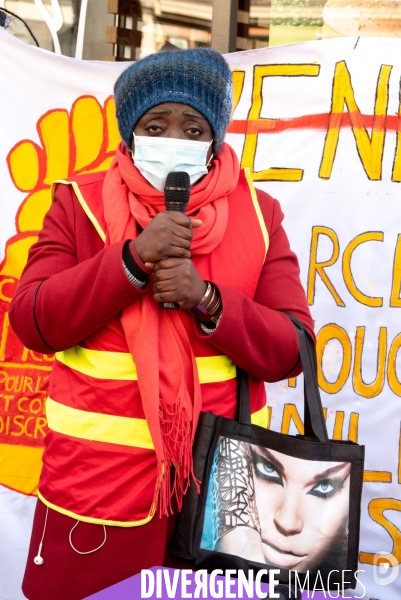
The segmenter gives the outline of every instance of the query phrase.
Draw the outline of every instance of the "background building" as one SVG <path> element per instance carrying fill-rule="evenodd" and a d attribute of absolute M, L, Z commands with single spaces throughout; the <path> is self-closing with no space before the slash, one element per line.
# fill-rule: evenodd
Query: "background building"
<path fill-rule="evenodd" d="M 0 0 L 0 8 L 7 10 L 11 20 L 9 27 L 11 32 L 31 43 L 37 43 L 42 48 L 69 56 L 91 60 L 131 61 L 157 51 L 167 42 L 181 48 L 212 46 L 223 52 L 250 49 L 343 35 L 400 37 L 401 3 L 390 0 L 48 0 Z M 23 34 L 24 22 L 34 36 Z"/>

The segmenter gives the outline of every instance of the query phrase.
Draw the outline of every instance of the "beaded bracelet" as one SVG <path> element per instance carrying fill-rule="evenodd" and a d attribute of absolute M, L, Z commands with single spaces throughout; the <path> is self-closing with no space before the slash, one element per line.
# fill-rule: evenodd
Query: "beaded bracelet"
<path fill-rule="evenodd" d="M 202 331 L 208 335 L 215 333 L 217 327 L 221 319 L 222 315 L 221 313 L 213 327 L 210 325 L 209 327 L 205 322 L 201 322 L 200 325 Z"/>

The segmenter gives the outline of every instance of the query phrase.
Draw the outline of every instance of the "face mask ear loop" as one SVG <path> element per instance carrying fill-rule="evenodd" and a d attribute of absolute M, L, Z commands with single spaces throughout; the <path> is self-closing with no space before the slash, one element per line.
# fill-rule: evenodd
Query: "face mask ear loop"
<path fill-rule="evenodd" d="M 212 161 L 214 157 L 214 153 L 212 151 L 212 153 L 206 166 L 208 167 L 206 168 L 210 168 L 211 166 Z M 212 144 L 213 144 L 214 140 L 212 139 L 210 142 L 209 147 L 209 149 Z"/>
<path fill-rule="evenodd" d="M 128 148 L 128 151 L 133 162 L 134 162 L 134 152 L 132 148 Z M 132 140 L 134 143 L 134 148 L 135 146 L 135 136 L 136 138 L 134 131 L 132 134 Z"/>

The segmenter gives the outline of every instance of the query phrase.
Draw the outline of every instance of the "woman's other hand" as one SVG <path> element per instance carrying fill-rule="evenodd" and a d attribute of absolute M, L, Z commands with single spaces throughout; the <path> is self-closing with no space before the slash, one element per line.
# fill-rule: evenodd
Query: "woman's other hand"
<path fill-rule="evenodd" d="M 202 221 L 190 218 L 184 214 L 176 211 L 170 211 L 157 214 L 151 221 L 139 236 L 135 240 L 135 247 L 138 254 L 143 263 L 154 263 L 170 257 L 185 258 L 190 258 L 191 254 L 190 249 L 192 237 L 192 229 L 202 225 Z"/>
<path fill-rule="evenodd" d="M 202 279 L 190 258 L 173 258 L 172 257 L 159 261 L 154 266 L 154 282 L 153 289 L 154 293 L 153 297 L 156 302 L 177 302 L 181 308 L 190 310 L 196 307 L 202 298 L 206 291 L 207 285 Z"/>

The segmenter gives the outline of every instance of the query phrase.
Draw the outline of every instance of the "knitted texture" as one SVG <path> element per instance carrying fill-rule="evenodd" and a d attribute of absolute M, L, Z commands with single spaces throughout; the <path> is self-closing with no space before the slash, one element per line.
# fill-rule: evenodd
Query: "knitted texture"
<path fill-rule="evenodd" d="M 131 147 L 133 129 L 141 116 L 154 106 L 167 102 L 174 102 L 186 104 L 198 110 L 208 121 L 213 131 L 214 139 L 214 153 L 218 152 L 223 144 L 225 133 L 230 120 L 232 100 L 232 84 L 231 71 L 221 54 L 209 48 L 192 48 L 187 50 L 164 51 L 153 54 L 136 62 L 123 72 L 117 80 L 114 91 L 118 124 L 121 136 L 126 146 Z"/>

